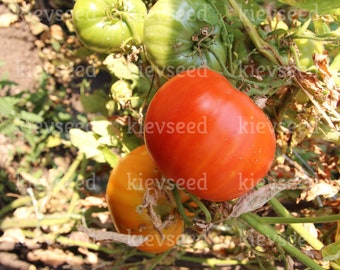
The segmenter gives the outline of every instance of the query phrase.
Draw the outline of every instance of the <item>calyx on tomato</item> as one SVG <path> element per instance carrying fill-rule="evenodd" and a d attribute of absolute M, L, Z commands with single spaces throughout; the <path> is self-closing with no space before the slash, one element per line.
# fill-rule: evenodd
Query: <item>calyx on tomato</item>
<path fill-rule="evenodd" d="M 213 201 L 224 201 L 234 199 L 246 193 L 256 185 L 267 173 L 274 158 L 276 142 L 272 124 L 260 108 L 244 93 L 234 88 L 227 79 L 217 72 L 204 68 L 183 71 L 169 80 L 157 91 L 148 108 L 145 118 L 144 129 L 145 143 L 154 161 L 163 175 L 202 199 Z"/>
<path fill-rule="evenodd" d="M 159 71 L 170 76 L 174 75 L 186 69 L 205 66 L 218 71 L 222 70 L 221 64 L 225 65 L 227 54 L 227 48 L 224 46 L 222 38 L 222 23 L 218 14 L 208 1 L 202 0 L 159 0 L 151 8 L 145 20 L 144 35 L 144 43 L 147 58 Z"/>
<path fill-rule="evenodd" d="M 75 30 L 80 40 L 85 46 L 94 51 L 106 53 L 123 51 L 131 45 L 141 45 L 143 38 L 144 21 L 147 12 L 145 4 L 140 0 L 77 0 L 73 8 L 72 13 Z"/>

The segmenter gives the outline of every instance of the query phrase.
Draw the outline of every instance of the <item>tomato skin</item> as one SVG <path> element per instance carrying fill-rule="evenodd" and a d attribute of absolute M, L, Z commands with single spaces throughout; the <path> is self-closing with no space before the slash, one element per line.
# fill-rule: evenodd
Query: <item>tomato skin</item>
<path fill-rule="evenodd" d="M 118 0 L 77 0 L 72 10 L 72 14 L 74 25 L 77 35 L 82 43 L 91 50 L 98 52 L 106 53 L 123 51 L 127 45 L 137 44 L 138 45 L 142 43 L 143 35 L 144 22 L 147 11 L 144 3 L 140 0 L 126 0 L 122 1 Z"/>
<path fill-rule="evenodd" d="M 154 208 L 157 213 L 164 217 L 170 214 L 174 216 L 174 222 L 162 230 L 164 240 L 161 239 L 160 235 L 154 228 L 150 217 L 145 208 L 141 211 L 137 211 L 137 208 L 143 204 L 143 198 L 147 188 L 152 191 L 159 190 L 157 183 L 160 179 L 161 175 L 147 151 L 145 144 L 133 150 L 122 159 L 111 173 L 107 187 L 106 194 L 106 198 L 113 221 L 115 227 L 118 232 L 125 234 L 147 236 L 148 238 L 143 244 L 137 247 L 140 250 L 151 253 L 158 253 L 163 252 L 171 248 L 175 245 L 177 240 L 183 232 L 184 228 L 184 224 L 173 205 L 169 203 L 164 193 L 158 200 Z"/>
<path fill-rule="evenodd" d="M 221 71 L 222 67 L 216 58 L 215 54 L 220 58 L 222 63 L 225 64 L 227 56 L 227 49 L 223 44 L 221 32 L 221 26 L 218 15 L 206 0 L 159 0 L 153 5 L 148 14 L 145 21 L 144 34 L 144 42 L 146 55 L 149 61 L 161 71 L 170 77 L 186 69 L 197 67 L 207 66 L 214 70 Z M 206 38 L 202 33 L 202 29 L 206 29 L 211 38 Z"/>
<path fill-rule="evenodd" d="M 157 91 L 150 104 L 145 117 L 144 129 L 145 143 L 152 157 L 163 175 L 167 177 L 202 199 L 213 201 L 225 201 L 239 197 L 253 188 L 268 171 L 274 158 L 276 141 L 272 125 L 266 116 L 247 95 L 235 89 L 223 76 L 216 72 L 205 68 L 201 68 L 184 72 L 170 79 Z"/>

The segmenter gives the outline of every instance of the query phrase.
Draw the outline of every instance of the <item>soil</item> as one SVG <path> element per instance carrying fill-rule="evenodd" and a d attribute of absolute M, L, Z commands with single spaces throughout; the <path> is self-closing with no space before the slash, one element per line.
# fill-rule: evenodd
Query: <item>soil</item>
<path fill-rule="evenodd" d="M 13 24 L 8 27 L 0 27 L 0 34 L 1 38 L 0 43 L 0 80 L 4 79 L 12 81 L 17 83 L 17 85 L 11 88 L 10 94 L 15 94 L 22 90 L 34 90 L 39 79 L 39 74 L 42 69 L 42 64 L 37 51 L 34 45 L 34 42 L 36 38 L 30 31 L 28 24 L 24 20 Z M 0 4 L 0 15 L 7 13 L 10 11 L 2 4 Z M 1 97 L 6 93 L 0 93 Z"/>

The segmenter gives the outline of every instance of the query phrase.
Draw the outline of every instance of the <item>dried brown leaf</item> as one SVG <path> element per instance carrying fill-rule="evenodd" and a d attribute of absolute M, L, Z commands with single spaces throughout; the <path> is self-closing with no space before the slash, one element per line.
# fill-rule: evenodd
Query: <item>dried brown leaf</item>
<path fill-rule="evenodd" d="M 68 251 L 64 251 L 60 249 L 55 248 L 50 250 L 38 249 L 34 250 L 28 253 L 27 256 L 28 260 L 33 261 L 40 261 L 55 268 L 65 263 L 72 266 L 77 266 L 82 265 L 83 261 L 82 257 L 77 256 L 72 253 Z"/>
<path fill-rule="evenodd" d="M 8 241 L 18 243 L 24 243 L 26 238 L 22 230 L 18 228 L 10 228 L 12 229 L 7 229 L 4 233 L 0 238 L 0 242 L 4 241 Z"/>
<path fill-rule="evenodd" d="M 318 113 L 315 109 L 315 107 L 311 107 L 307 108 L 304 108 L 304 110 L 298 113 L 297 117 L 296 118 L 297 123 L 291 138 L 290 147 L 292 148 L 296 146 L 306 138 L 310 138 L 314 133 L 317 127 L 320 120 L 320 117 Z"/>
<path fill-rule="evenodd" d="M 89 236 L 85 232 L 79 231 L 74 231 L 69 235 L 69 239 L 76 241 L 79 241 L 89 243 L 91 242 Z M 81 229 L 83 228 L 81 227 L 80 227 Z"/>
<path fill-rule="evenodd" d="M 330 182 L 328 183 L 324 181 L 320 181 L 313 184 L 306 190 L 302 192 L 298 201 L 303 200 L 311 201 L 315 199 L 318 196 L 323 196 L 326 198 L 332 197 L 336 195 L 340 190 L 340 186 L 336 186 L 335 181 Z"/>
<path fill-rule="evenodd" d="M 79 201 L 79 204 L 83 207 L 89 208 L 92 207 L 106 207 L 106 205 L 105 198 L 96 197 L 92 196 L 87 196 L 86 198 Z"/>
<path fill-rule="evenodd" d="M 31 14 L 33 13 L 29 13 L 25 15 L 24 16 L 25 20 L 29 23 L 30 29 L 33 34 L 34 35 L 38 35 L 47 30 L 48 28 L 48 26 L 40 22 L 40 20 L 38 16 Z"/>
<path fill-rule="evenodd" d="M 1 14 L 0 17 L 0 27 L 6 27 L 10 26 L 10 25 L 18 20 L 18 15 L 8 12 L 9 13 Z"/>
<path fill-rule="evenodd" d="M 286 183 L 274 183 L 263 186 L 257 190 L 253 190 L 242 196 L 237 202 L 233 208 L 232 212 L 229 217 L 232 218 L 237 217 L 245 213 L 253 211 L 258 209 L 261 207 L 280 192 L 284 190 L 296 189 L 298 185 L 298 181 L 293 180 Z"/>
<path fill-rule="evenodd" d="M 339 93 L 331 93 L 337 88 L 335 82 L 333 78 L 333 75 L 329 68 L 328 61 L 328 56 L 323 54 L 314 54 L 313 59 L 316 66 L 323 80 L 323 81 L 326 85 L 327 89 L 331 91 L 330 96 L 331 101 L 335 101 L 335 104 L 332 104 L 332 107 L 335 108 L 339 99 Z"/>
<path fill-rule="evenodd" d="M 24 261 L 21 261 L 18 256 L 19 255 L 14 254 L 14 253 L 0 252 L 0 265 L 1 269 L 15 269 L 24 270 L 22 269 L 29 270 L 35 270 L 37 269 L 34 265 Z"/>
<path fill-rule="evenodd" d="M 56 40 L 59 41 L 63 41 L 64 39 L 64 34 L 63 30 L 60 25 L 56 24 L 50 26 L 51 38 Z"/>
<path fill-rule="evenodd" d="M 161 191 L 156 188 L 152 190 L 155 192 L 151 192 L 151 190 L 147 189 L 144 195 L 142 205 L 140 205 L 139 210 L 146 209 L 149 216 L 150 216 L 153 226 L 155 229 L 159 234 L 162 239 L 163 235 L 162 230 L 164 229 L 164 225 L 160 216 L 155 212 L 154 207 L 157 203 L 157 201 L 160 197 L 161 195 Z"/>
<path fill-rule="evenodd" d="M 314 57 L 315 66 L 317 67 L 319 76 L 310 72 L 304 72 L 297 70 L 295 72 L 295 80 L 300 87 L 312 102 L 320 115 L 324 118 L 327 124 L 332 128 L 337 128 L 336 123 L 340 122 L 340 114 L 336 111 L 337 105 L 340 99 L 340 90 L 337 86 L 334 79 L 334 74 L 330 71 L 328 63 L 328 56 L 321 54 L 315 54 Z"/>
<path fill-rule="evenodd" d="M 9 229 L 4 232 L 4 233 L 0 238 L 0 250 L 5 251 L 7 251 L 14 250 L 17 243 L 24 243 L 26 239 L 24 234 L 23 234 L 22 230 L 17 228 L 12 228 L 14 229 Z"/>
<path fill-rule="evenodd" d="M 99 230 L 89 229 L 82 226 L 81 225 L 78 229 L 79 231 L 84 233 L 95 241 L 110 241 L 122 243 L 126 244 L 130 246 L 138 246 L 142 244 L 146 239 L 146 237 L 138 235 L 133 235 L 123 234 L 115 232 L 111 232 Z"/>

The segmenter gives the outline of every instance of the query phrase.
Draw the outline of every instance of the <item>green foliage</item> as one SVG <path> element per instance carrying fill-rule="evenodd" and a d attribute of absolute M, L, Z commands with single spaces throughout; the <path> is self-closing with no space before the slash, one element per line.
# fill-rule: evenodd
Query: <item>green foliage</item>
<path fill-rule="evenodd" d="M 296 0 L 280 0 L 280 2 L 299 8 L 313 12 L 321 15 L 330 14 L 334 14 L 339 15 L 340 13 L 340 5 L 338 1 L 328 0 L 306 0 L 302 1 Z"/>

